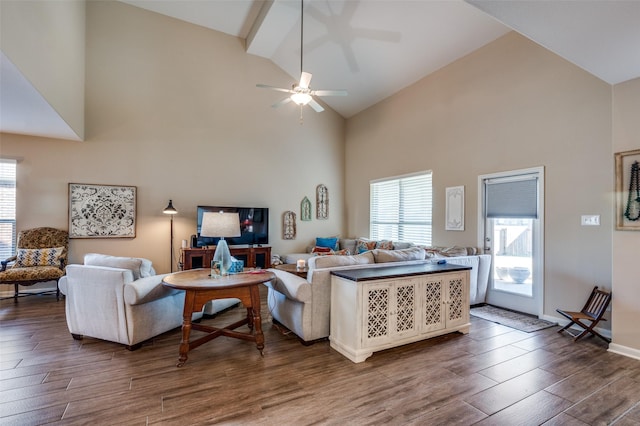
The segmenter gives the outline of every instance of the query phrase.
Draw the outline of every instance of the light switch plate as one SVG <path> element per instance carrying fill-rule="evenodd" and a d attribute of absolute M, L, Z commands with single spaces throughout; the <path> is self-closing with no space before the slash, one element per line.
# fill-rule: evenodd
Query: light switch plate
<path fill-rule="evenodd" d="M 600 216 L 598 215 L 582 215 L 581 218 L 581 225 L 584 226 L 599 226 L 600 224 Z"/>

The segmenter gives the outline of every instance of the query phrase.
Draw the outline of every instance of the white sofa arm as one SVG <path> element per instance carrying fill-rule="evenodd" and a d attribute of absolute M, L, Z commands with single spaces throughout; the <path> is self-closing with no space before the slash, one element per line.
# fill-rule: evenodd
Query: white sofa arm
<path fill-rule="evenodd" d="M 126 284 L 124 288 L 124 299 L 126 304 L 131 305 L 139 305 L 173 295 L 181 291 L 165 287 L 162 283 L 162 279 L 170 274 L 162 274 L 149 277 L 141 278 L 135 281 Z"/>
<path fill-rule="evenodd" d="M 284 271 L 276 269 L 269 269 L 269 271 L 274 273 L 277 276 L 275 280 L 267 282 L 266 285 L 276 291 L 286 296 L 287 298 L 301 302 L 306 303 L 311 300 L 311 284 L 305 279 L 294 274 Z"/>
<path fill-rule="evenodd" d="M 61 293 L 66 296 L 68 293 L 68 287 L 67 276 L 65 275 L 62 277 L 61 277 L 58 283 L 58 286 Z"/>

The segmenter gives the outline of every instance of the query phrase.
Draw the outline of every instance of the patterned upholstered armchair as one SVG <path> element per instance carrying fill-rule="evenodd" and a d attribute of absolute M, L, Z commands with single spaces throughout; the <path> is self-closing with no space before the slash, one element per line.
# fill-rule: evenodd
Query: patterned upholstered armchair
<path fill-rule="evenodd" d="M 14 298 L 16 302 L 19 296 L 47 293 L 51 290 L 37 293 L 19 293 L 19 286 L 30 286 L 41 282 L 56 281 L 56 295 L 59 299 L 60 292 L 58 286 L 58 281 L 65 273 L 65 266 L 67 262 L 68 244 L 68 231 L 47 227 L 41 227 L 18 232 L 17 250 L 15 255 L 1 262 L 0 275 L 0 284 L 14 284 Z"/>

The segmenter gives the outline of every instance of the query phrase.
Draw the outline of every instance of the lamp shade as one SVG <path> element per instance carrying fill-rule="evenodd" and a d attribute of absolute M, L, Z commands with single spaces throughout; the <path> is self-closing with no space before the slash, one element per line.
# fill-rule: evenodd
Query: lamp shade
<path fill-rule="evenodd" d="M 174 207 L 172 203 L 172 200 L 169 200 L 169 204 L 168 205 L 163 211 L 164 214 L 168 214 L 173 215 L 178 213 L 176 209 Z"/>
<path fill-rule="evenodd" d="M 203 237 L 237 237 L 241 235 L 240 228 L 239 213 L 217 212 L 204 212 L 203 217 L 200 235 Z"/>

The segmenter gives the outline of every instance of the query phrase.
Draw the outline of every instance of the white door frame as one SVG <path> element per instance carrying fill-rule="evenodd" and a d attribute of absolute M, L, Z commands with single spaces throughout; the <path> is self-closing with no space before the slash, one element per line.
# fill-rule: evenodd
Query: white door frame
<path fill-rule="evenodd" d="M 538 203 L 539 218 L 537 227 L 534 226 L 534 231 L 537 235 L 533 240 L 533 283 L 532 288 L 534 301 L 538 317 L 542 318 L 544 314 L 544 201 L 544 190 L 545 186 L 544 175 L 544 166 L 487 174 L 478 176 L 478 227 L 477 225 L 478 233 L 477 238 L 478 246 L 484 254 L 485 252 L 485 191 L 484 180 L 529 174 L 537 174 L 539 182 Z M 492 264 L 487 292 L 487 297 L 492 289 L 493 283 L 493 266 Z M 515 295 L 513 297 L 523 297 Z"/>

